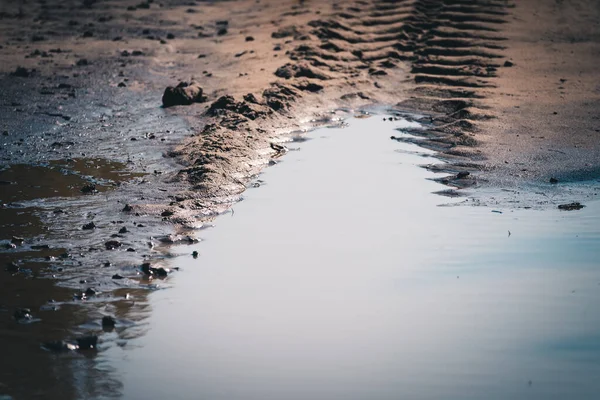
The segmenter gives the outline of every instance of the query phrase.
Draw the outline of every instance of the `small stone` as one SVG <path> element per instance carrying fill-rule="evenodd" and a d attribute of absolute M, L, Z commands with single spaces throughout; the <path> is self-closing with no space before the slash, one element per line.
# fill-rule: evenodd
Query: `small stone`
<path fill-rule="evenodd" d="M 77 344 L 79 350 L 95 350 L 97 347 L 98 337 L 94 335 L 93 336 L 89 336 L 76 339 Z"/>
<path fill-rule="evenodd" d="M 94 184 L 86 184 L 80 189 L 81 193 L 88 194 L 96 193 L 97 192 L 96 185 Z"/>
<path fill-rule="evenodd" d="M 114 274 L 112 277 L 112 279 L 119 280 L 124 279 L 124 277 L 118 274 Z"/>
<path fill-rule="evenodd" d="M 33 319 L 32 315 L 31 314 L 31 310 L 28 308 L 19 308 L 17 309 L 16 309 L 13 315 L 15 319 L 19 322 L 29 321 Z"/>
<path fill-rule="evenodd" d="M 572 202 L 574 203 L 563 204 L 558 206 L 558 209 L 565 211 L 579 210 L 586 207 L 578 202 Z"/>
<path fill-rule="evenodd" d="M 557 184 L 559 182 L 558 179 L 557 179 L 553 177 L 551 177 L 549 181 L 552 184 Z"/>
<path fill-rule="evenodd" d="M 198 251 L 193 251 L 192 255 L 194 259 L 198 258 L 199 254 Z"/>
<path fill-rule="evenodd" d="M 127 228 L 126 227 L 122 227 L 119 231 L 120 234 L 128 233 L 129 232 Z"/>
<path fill-rule="evenodd" d="M 92 230 L 96 228 L 96 226 L 94 222 L 90 222 L 90 223 L 83 225 L 82 229 L 85 230 Z"/>
<path fill-rule="evenodd" d="M 126 204 L 122 211 L 126 212 L 130 212 L 134 209 L 133 208 L 131 205 L 127 204 Z"/>
<path fill-rule="evenodd" d="M 115 240 L 110 240 L 105 243 L 105 246 L 107 250 L 112 250 L 117 248 L 121 246 L 122 245 L 119 241 Z"/>
<path fill-rule="evenodd" d="M 510 67 L 514 66 L 514 63 L 510 61 L 507 60 L 506 62 L 505 60 L 504 67 Z"/>
<path fill-rule="evenodd" d="M 255 40 L 254 37 L 250 36 L 247 36 L 245 39 L 246 42 L 254 41 Z"/>
<path fill-rule="evenodd" d="M 102 319 L 102 325 L 103 327 L 114 328 L 116 324 L 116 320 L 113 317 L 109 316 L 104 316 Z"/>

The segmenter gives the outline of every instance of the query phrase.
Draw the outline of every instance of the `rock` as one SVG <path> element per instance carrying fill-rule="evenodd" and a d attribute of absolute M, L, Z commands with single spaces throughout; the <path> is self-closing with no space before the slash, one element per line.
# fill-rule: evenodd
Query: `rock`
<path fill-rule="evenodd" d="M 86 297 L 85 293 L 81 292 L 82 293 L 76 293 L 73 295 L 73 299 L 75 300 L 82 301 L 87 300 L 87 295 Z"/>
<path fill-rule="evenodd" d="M 96 185 L 91 183 L 85 185 L 80 189 L 81 193 L 86 194 L 92 194 L 97 192 Z"/>
<path fill-rule="evenodd" d="M 123 234 L 129 232 L 127 228 L 126 227 L 122 227 L 119 231 L 120 234 Z"/>
<path fill-rule="evenodd" d="M 465 171 L 460 171 L 456 176 L 457 179 L 463 179 L 469 176 L 470 174 L 469 172 Z"/>
<path fill-rule="evenodd" d="M 188 82 L 181 82 L 175 87 L 168 87 L 166 88 L 162 98 L 163 107 L 169 107 L 179 105 L 189 105 L 195 102 L 202 102 L 206 101 L 206 97 L 203 94 L 203 89 L 195 82 L 186 83 Z"/>
<path fill-rule="evenodd" d="M 119 280 L 124 279 L 124 277 L 118 274 L 116 274 L 112 276 L 112 279 Z"/>
<path fill-rule="evenodd" d="M 196 251 L 193 251 L 192 255 L 194 259 L 195 258 L 196 259 L 199 255 L 200 254 Z"/>
<path fill-rule="evenodd" d="M 254 37 L 250 36 L 247 36 L 245 39 L 246 42 L 254 41 L 255 40 Z"/>
<path fill-rule="evenodd" d="M 150 276 L 166 277 L 170 271 L 169 270 L 162 267 L 157 268 L 151 267 L 151 263 L 143 263 L 141 267 L 142 272 L 147 275 Z"/>
<path fill-rule="evenodd" d="M 507 60 L 506 62 L 505 60 L 504 67 L 513 67 L 514 65 L 514 63 L 510 61 Z"/>
<path fill-rule="evenodd" d="M 130 212 L 134 209 L 133 208 L 131 205 L 127 204 L 126 204 L 123 209 L 122 211 L 125 212 Z"/>
<path fill-rule="evenodd" d="M 97 295 L 99 293 L 95 288 L 91 288 L 91 286 L 89 289 L 88 287 L 84 293 L 87 297 L 91 297 Z"/>
<path fill-rule="evenodd" d="M 35 69 L 29 69 L 22 67 L 18 66 L 15 71 L 10 74 L 13 76 L 18 77 L 22 77 L 26 78 L 30 77 L 35 73 Z"/>
<path fill-rule="evenodd" d="M 217 35 L 220 36 L 226 35 L 228 32 L 227 28 L 223 27 L 217 30 Z"/>
<path fill-rule="evenodd" d="M 87 59 L 81 58 L 83 59 L 79 59 L 76 63 L 77 66 L 85 66 L 89 65 L 89 63 Z"/>
<path fill-rule="evenodd" d="M 22 245 L 24 242 L 24 238 L 22 237 L 13 236 L 11 240 L 11 244 L 12 243 L 16 245 Z"/>
<path fill-rule="evenodd" d="M 107 250 L 112 250 L 117 248 L 121 246 L 122 245 L 119 241 L 115 240 L 110 240 L 105 243 L 105 246 Z"/>
<path fill-rule="evenodd" d="M 586 207 L 578 202 L 572 202 L 574 203 L 563 204 L 558 206 L 558 209 L 566 211 L 579 210 Z"/>
<path fill-rule="evenodd" d="M 94 222 L 90 222 L 90 223 L 83 225 L 82 228 L 84 230 L 92 230 L 96 228 L 96 226 Z"/>
<path fill-rule="evenodd" d="M 170 33 L 168 33 L 166 37 L 169 40 L 175 39 L 175 38 L 174 34 Z"/>
<path fill-rule="evenodd" d="M 76 339 L 76 342 L 78 346 L 78 350 L 96 350 L 97 347 L 98 337 L 94 335 L 83 337 Z"/>
<path fill-rule="evenodd" d="M 161 213 L 162 218 L 163 217 L 168 217 L 174 215 L 174 212 L 170 210 L 166 210 Z"/>
<path fill-rule="evenodd" d="M 102 319 L 102 325 L 103 327 L 114 328 L 116 324 L 116 320 L 113 317 L 109 316 L 104 316 Z"/>
<path fill-rule="evenodd" d="M 255 96 L 251 93 L 249 93 L 243 96 L 243 97 L 246 102 L 254 104 L 258 104 L 259 103 Z"/>
<path fill-rule="evenodd" d="M 549 183 L 553 184 L 557 184 L 559 182 L 558 179 L 554 178 L 555 177 L 551 177 L 549 181 Z"/>
<path fill-rule="evenodd" d="M 28 322 L 32 320 L 33 318 L 31 314 L 31 310 L 27 308 L 19 308 L 17 309 L 16 309 L 13 315 L 13 316 L 17 322 Z"/>

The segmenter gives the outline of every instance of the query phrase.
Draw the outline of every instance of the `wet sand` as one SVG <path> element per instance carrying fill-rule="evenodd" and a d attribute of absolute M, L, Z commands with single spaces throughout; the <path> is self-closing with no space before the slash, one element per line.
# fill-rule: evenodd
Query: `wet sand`
<path fill-rule="evenodd" d="M 306 1 L 164 2 L 66 0 L 50 4 L 7 2 L 0 5 L 0 144 L 2 203 L 0 222 L 3 264 L 17 263 L 24 271 L 8 275 L 0 301 L 5 319 L 4 338 L 26 330 L 10 317 L 16 307 L 32 307 L 34 314 L 50 300 L 73 303 L 73 296 L 93 286 L 104 292 L 97 303 L 127 308 L 126 292 L 140 297 L 171 282 L 152 283 L 144 279 L 139 269 L 143 262 L 169 263 L 172 244 L 193 242 L 197 230 L 236 203 L 264 167 L 285 159 L 286 147 L 310 128 L 335 123 L 334 108 L 356 109 L 371 104 L 392 106 L 397 110 L 415 112 L 427 128 L 398 139 L 434 151 L 442 163 L 429 163 L 428 170 L 438 172 L 436 192 L 449 196 L 465 196 L 481 205 L 552 208 L 563 201 L 590 202 L 597 194 L 600 148 L 598 144 L 598 6 L 591 0 L 523 2 L 374 1 L 343 4 Z M 18 352 L 36 354 L 38 364 L 52 366 L 52 356 L 37 348 L 41 340 L 63 339 L 98 330 L 98 326 L 79 329 L 83 320 L 97 324 L 107 310 L 96 311 L 91 302 L 62 307 L 56 327 L 39 323 L 38 334 L 24 337 Z M 188 106 L 160 108 L 164 89 L 182 82 L 198 81 L 206 99 Z M 1 382 L 20 382 L 10 368 L 2 372 Z M 122 244 L 117 250 L 107 250 L 104 244 L 115 239 Z M 81 193 L 83 186 L 95 182 L 98 192 Z M 60 378 L 46 372 L 49 387 Z M 12 236 L 23 237 L 23 243 L 12 247 Z M 32 246 L 47 246 L 51 249 L 31 253 Z M 115 273 L 126 277 L 124 283 L 110 279 Z M 82 229 L 93 221 L 95 230 Z"/>

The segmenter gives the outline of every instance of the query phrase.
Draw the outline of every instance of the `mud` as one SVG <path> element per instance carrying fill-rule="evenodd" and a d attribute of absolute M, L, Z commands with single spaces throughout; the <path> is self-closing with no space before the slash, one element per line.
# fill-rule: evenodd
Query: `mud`
<path fill-rule="evenodd" d="M 23 341 L 23 353 L 48 340 L 71 340 L 100 329 L 104 305 L 127 308 L 117 322 L 144 314 L 125 295 L 132 291 L 140 298 L 170 282 L 147 277 L 167 268 L 171 244 L 196 243 L 199 230 L 235 204 L 265 166 L 276 164 L 287 151 L 288 143 L 304 140 L 303 132 L 318 126 L 339 124 L 335 109 L 355 110 L 370 104 L 385 104 L 422 125 L 391 137 L 434 151 L 443 162 L 424 166 L 443 175 L 434 179 L 448 187 L 437 192 L 448 197 L 466 197 L 477 204 L 543 208 L 588 201 L 598 195 L 598 149 L 593 110 L 597 101 L 592 70 L 593 56 L 586 58 L 583 80 L 571 86 L 577 71 L 558 77 L 565 70 L 557 67 L 551 73 L 563 100 L 567 93 L 583 93 L 561 104 L 559 123 L 549 126 L 549 140 L 517 110 L 531 111 L 534 120 L 548 125 L 546 107 L 556 108 L 556 99 L 530 104 L 544 71 L 526 70 L 523 49 L 528 40 L 518 36 L 535 2 L 418 0 L 414 1 L 364 1 L 350 3 L 282 1 L 189 2 L 85 1 L 66 0 L 58 2 L 6 2 L 0 5 L 0 114 L 0 190 L 0 230 L 6 290 L 0 296 L 0 304 L 5 303 L 8 337 L 25 329 L 9 318 L 17 306 L 46 311 L 48 297 L 60 302 L 60 322 L 48 326 L 46 316 L 33 325 L 39 332 Z M 543 3 L 551 18 L 581 19 L 577 13 Z M 95 382 L 71 397 L 93 397 L 97 385 L 119 389 L 111 380 Z M 594 42 L 592 33 L 575 42 L 578 56 L 597 53 L 577 43 Z M 40 365 L 51 365 L 48 354 L 34 352 Z M 508 140 L 522 128 L 532 140 Z M 8 369 L 1 381 L 21 383 Z M 509 82 L 520 76 L 523 91 L 515 90 Z M 562 41 L 572 33 L 560 23 Z M 558 132 L 571 126 L 568 141 Z M 585 181 L 573 188 L 573 180 Z"/>

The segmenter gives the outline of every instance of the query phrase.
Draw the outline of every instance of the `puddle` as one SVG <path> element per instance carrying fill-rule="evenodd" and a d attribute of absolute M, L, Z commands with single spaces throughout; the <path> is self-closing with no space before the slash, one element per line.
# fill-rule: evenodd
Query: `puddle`
<path fill-rule="evenodd" d="M 100 159 L 71 159 L 69 160 L 51 161 L 43 165 L 15 164 L 0 170 L 0 183 L 2 183 L 2 190 L 0 194 L 0 202 L 6 203 L 19 202 L 36 199 L 58 197 L 70 197 L 105 191 L 118 185 L 123 181 L 144 175 L 144 174 L 128 172 L 126 164 Z"/>
<path fill-rule="evenodd" d="M 347 128 L 320 129 L 306 135 L 314 140 L 289 144 L 290 151 L 279 164 L 267 170 L 231 213 L 217 219 L 215 228 L 202 231 L 203 240 L 199 245 L 180 247 L 181 256 L 170 263 L 185 272 L 171 277 L 172 289 L 150 293 L 146 333 L 129 341 L 126 346 L 109 346 L 97 356 L 99 365 L 109 366 L 120 381 L 118 395 L 128 399 L 160 398 L 249 399 L 509 399 L 595 399 L 600 391 L 600 348 L 597 344 L 600 333 L 600 202 L 588 202 L 581 211 L 495 209 L 487 207 L 439 207 L 465 201 L 432 194 L 447 188 L 430 179 L 438 176 L 416 165 L 434 162 L 422 148 L 389 139 L 406 121 L 389 122 L 377 117 L 350 120 Z M 193 249 L 201 253 L 197 259 L 190 256 Z"/>

